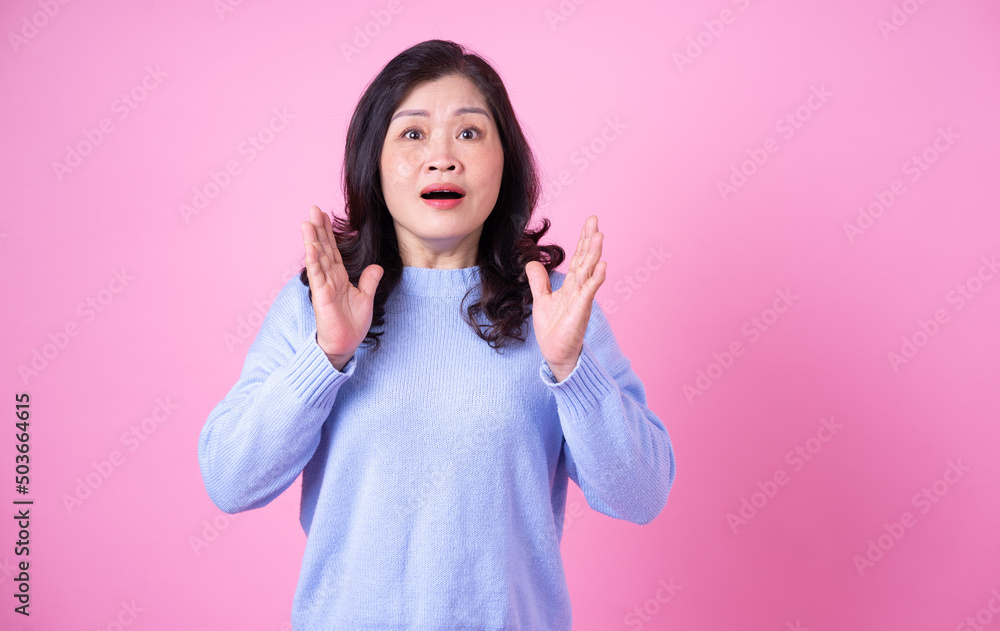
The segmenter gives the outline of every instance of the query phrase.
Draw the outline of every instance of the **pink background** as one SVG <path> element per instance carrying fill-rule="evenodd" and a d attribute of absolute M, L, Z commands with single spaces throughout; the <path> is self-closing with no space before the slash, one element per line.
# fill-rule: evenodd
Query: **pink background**
<path fill-rule="evenodd" d="M 393 55 L 426 38 L 454 39 L 485 55 L 499 70 L 545 174 L 551 240 L 572 249 L 586 215 L 599 215 L 609 275 L 597 296 L 675 444 L 679 472 L 665 511 L 644 528 L 594 512 L 572 484 L 563 547 L 576 629 L 958 629 L 968 615 L 999 629 L 1000 551 L 998 332 L 1000 279 L 981 262 L 1000 255 L 997 179 L 1000 138 L 1000 6 L 990 0 L 821 3 L 746 0 L 678 3 L 558 2 L 482 4 L 421 0 L 357 3 L 243 1 L 220 15 L 213 1 L 58 3 L 14 1 L 2 3 L 0 274 L 3 284 L 3 502 L 14 501 L 13 394 L 31 393 L 31 617 L 13 615 L 15 522 L 0 519 L 0 627 L 13 630 L 98 629 L 243 629 L 286 631 L 305 540 L 298 522 L 299 483 L 267 507 L 228 518 L 210 503 L 199 473 L 196 441 L 207 415 L 234 383 L 268 302 L 303 262 L 300 225 L 312 204 L 340 213 L 339 176 L 347 121 L 364 87 Z M 180 210 L 232 160 L 239 170 L 201 212 L 185 221 Z M 844 229 L 897 180 L 893 203 L 851 240 Z M 49 345 L 47 365 L 25 381 L 18 371 Z M 52 167 L 80 144 L 87 155 L 66 173 Z M 718 186 L 742 166 L 748 176 L 725 195 Z M 920 344 L 905 364 L 892 364 L 905 339 Z M 781 290 L 798 296 L 781 313 L 769 311 Z M 291 118 L 266 132 L 277 107 Z M 260 137 L 260 151 L 240 151 L 249 136 Z M 834 435 L 821 430 L 821 418 L 843 426 Z M 913 171 L 913 158 L 926 152 L 927 170 Z M 67 509 L 65 497 L 90 494 Z M 159 400 L 177 407 L 164 417 Z M 133 91 L 133 109 L 118 100 Z"/>

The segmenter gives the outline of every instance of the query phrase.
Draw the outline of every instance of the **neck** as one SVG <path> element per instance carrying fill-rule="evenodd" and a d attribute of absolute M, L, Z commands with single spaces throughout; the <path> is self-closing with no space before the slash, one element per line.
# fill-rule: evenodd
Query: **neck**
<path fill-rule="evenodd" d="M 480 279 L 480 269 L 478 265 L 462 268 L 445 269 L 439 268 L 430 268 L 404 265 L 399 282 L 396 289 L 402 293 L 411 295 L 445 297 L 463 297 L 470 288 L 478 287 Z"/>
<path fill-rule="evenodd" d="M 398 251 L 404 266 L 419 268 L 446 269 L 463 269 L 475 266 L 477 261 L 478 245 L 482 232 L 482 226 L 466 235 L 456 242 L 453 237 L 434 239 L 419 238 L 408 231 L 404 230 L 397 223 L 396 230 Z"/>

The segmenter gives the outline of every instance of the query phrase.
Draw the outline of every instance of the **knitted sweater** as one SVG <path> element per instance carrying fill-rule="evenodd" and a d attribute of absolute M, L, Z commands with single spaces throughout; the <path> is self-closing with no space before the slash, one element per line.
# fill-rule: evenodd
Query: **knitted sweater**
<path fill-rule="evenodd" d="M 307 289 L 296 276 L 288 281 L 273 302 L 250 348 L 238 381 L 210 413 L 199 437 L 198 456 L 208 495 L 223 512 L 232 513 L 264 507 L 302 475 L 300 523 L 308 537 L 291 615 L 294 631 L 512 630 L 563 631 L 571 629 L 571 607 L 560 548 L 569 478 L 580 487 L 591 509 L 640 525 L 652 521 L 663 509 L 675 476 L 674 450 L 663 422 L 647 407 L 644 387 L 620 349 L 600 306 L 594 301 L 580 357 L 572 373 L 558 384 L 541 354 L 529 319 L 526 340 L 497 352 L 475 334 L 459 313 L 463 295 L 472 288 L 467 305 L 479 296 L 479 267 L 458 269 L 403 268 L 401 282 L 388 298 L 380 349 L 361 346 L 340 372 L 332 365 L 316 341 L 316 322 Z M 550 273 L 552 290 L 562 285 L 563 272 Z"/>

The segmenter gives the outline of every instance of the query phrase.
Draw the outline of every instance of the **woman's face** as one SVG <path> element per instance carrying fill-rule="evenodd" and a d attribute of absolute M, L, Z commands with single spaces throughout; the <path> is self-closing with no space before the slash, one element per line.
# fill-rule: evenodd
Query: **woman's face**
<path fill-rule="evenodd" d="M 383 194 L 394 223 L 404 264 L 422 267 L 468 267 L 474 264 L 483 224 L 494 208 L 500 188 L 504 157 L 498 131 L 485 100 L 472 82 L 462 76 L 451 75 L 417 85 L 399 105 L 393 115 L 382 148 L 380 171 Z M 440 195 L 427 196 L 426 191 L 440 189 L 444 185 L 465 194 L 457 199 L 447 199 Z"/>

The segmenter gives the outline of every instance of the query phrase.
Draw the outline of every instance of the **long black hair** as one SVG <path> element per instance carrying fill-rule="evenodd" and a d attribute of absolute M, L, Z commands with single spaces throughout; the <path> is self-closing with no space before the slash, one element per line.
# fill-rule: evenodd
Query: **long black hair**
<path fill-rule="evenodd" d="M 550 272 L 563 262 L 566 252 L 557 245 L 538 245 L 551 224 L 546 217 L 537 231 L 526 229 L 541 191 L 534 157 L 515 115 L 504 85 L 496 71 L 482 58 L 450 40 L 429 40 L 410 47 L 393 58 L 366 88 L 353 113 L 347 134 L 342 172 L 346 219 L 331 214 L 332 229 L 350 281 L 355 286 L 367 265 L 378 264 L 384 269 L 374 297 L 372 323 L 362 343 L 377 349 L 384 322 L 386 300 L 401 278 L 403 267 L 393 222 L 383 196 L 380 172 L 381 151 L 393 112 L 416 85 L 451 75 L 464 76 L 475 84 L 485 99 L 498 129 L 504 157 L 502 178 L 496 204 L 485 222 L 478 246 L 476 265 L 480 268 L 480 299 L 466 308 L 462 318 L 497 352 L 511 340 L 525 341 L 524 325 L 533 299 L 524 268 L 526 263 L 536 259 Z M 308 274 L 304 266 L 300 273 L 300 281 L 308 287 Z M 492 324 L 486 325 L 477 321 L 481 314 Z"/>

